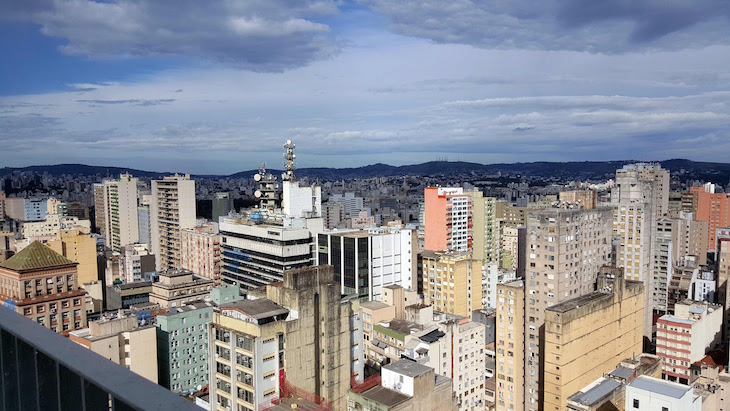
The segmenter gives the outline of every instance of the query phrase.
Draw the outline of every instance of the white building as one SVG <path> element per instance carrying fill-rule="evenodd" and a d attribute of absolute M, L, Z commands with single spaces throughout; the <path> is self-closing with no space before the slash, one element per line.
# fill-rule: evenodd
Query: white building
<path fill-rule="evenodd" d="M 104 209 L 96 212 L 104 212 L 105 226 L 102 231 L 105 241 L 105 246 L 119 252 L 122 246 L 139 242 L 139 232 L 137 208 L 137 184 L 138 180 L 127 173 L 123 173 L 115 180 L 104 180 L 103 185 L 103 193 Z"/>
<path fill-rule="evenodd" d="M 516 272 L 513 270 L 506 270 L 498 268 L 498 263 L 488 263 L 482 267 L 482 306 L 493 309 L 497 309 L 497 285 L 506 283 L 516 279 Z"/>
<path fill-rule="evenodd" d="M 349 192 L 342 194 L 334 194 L 329 197 L 328 203 L 338 203 L 342 204 L 342 210 L 343 214 L 340 219 L 355 217 L 360 211 L 364 209 L 364 202 L 362 197 L 357 197 L 353 192 Z"/>
<path fill-rule="evenodd" d="M 137 281 L 150 281 L 152 275 L 155 271 L 155 256 L 149 252 L 149 245 L 138 243 L 136 244 L 130 244 L 123 246 L 120 255 L 122 259 L 121 263 L 123 270 L 122 278 L 125 283 L 129 283 Z"/>
<path fill-rule="evenodd" d="M 625 410 L 629 411 L 637 410 L 644 411 L 702 411 L 702 397 L 694 394 L 692 387 L 685 385 L 648 376 L 643 375 L 636 378 L 627 385 L 625 391 Z"/>
<path fill-rule="evenodd" d="M 160 180 L 152 180 L 152 194 L 150 210 L 152 250 L 157 258 L 156 262 L 158 271 L 173 268 L 180 268 L 181 261 L 180 254 L 180 229 L 195 227 L 196 218 L 195 183 L 188 174 L 184 175 L 175 174 L 174 176 L 167 176 Z"/>
<path fill-rule="evenodd" d="M 321 186 L 317 185 L 305 186 L 301 187 L 298 181 L 293 181 L 287 180 L 282 183 L 283 194 L 282 192 L 282 208 L 283 214 L 291 218 L 314 218 L 322 216 L 321 197 Z"/>

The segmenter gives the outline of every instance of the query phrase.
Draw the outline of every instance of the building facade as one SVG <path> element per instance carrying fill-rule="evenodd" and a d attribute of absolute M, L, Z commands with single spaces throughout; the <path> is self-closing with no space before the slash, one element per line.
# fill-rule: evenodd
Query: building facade
<path fill-rule="evenodd" d="M 216 285 L 220 285 L 221 281 L 220 271 L 221 273 L 221 235 L 218 233 L 213 224 L 208 224 L 201 226 L 181 230 L 181 268 L 189 270 L 202 277 L 208 278 L 214 281 Z"/>
<path fill-rule="evenodd" d="M 178 307 L 184 304 L 200 300 L 209 295 L 214 285 L 214 281 L 206 278 L 198 277 L 194 276 L 190 270 L 166 270 L 157 273 L 159 280 L 152 284 L 152 289 L 149 295 L 149 302 L 158 304 L 163 308 Z"/>
<path fill-rule="evenodd" d="M 105 246 L 118 253 L 124 245 L 139 242 L 139 232 L 137 208 L 137 186 L 138 180 L 127 173 L 122 173 L 116 180 L 104 180 L 103 185 L 103 198 L 104 228 L 102 232 L 105 242 Z M 102 209 L 95 212 L 102 212 Z"/>
<path fill-rule="evenodd" d="M 425 200 L 424 221 L 425 250 L 437 251 L 450 250 L 460 252 L 472 251 L 472 240 L 473 226 L 472 216 L 473 204 L 471 196 L 463 192 L 463 188 L 427 187 L 424 193 Z"/>
<path fill-rule="evenodd" d="M 422 251 L 421 256 L 423 275 L 423 283 L 424 303 L 433 305 L 435 310 L 454 314 L 470 318 L 472 311 L 482 308 L 482 274 L 480 261 L 473 259 L 469 252 Z"/>
<path fill-rule="evenodd" d="M 194 227 L 196 218 L 195 183 L 188 175 L 177 175 L 167 176 L 162 180 L 152 180 L 152 194 L 150 207 L 151 217 L 151 232 L 152 250 L 156 257 L 157 270 L 180 268 L 181 261 L 180 252 L 180 233 L 182 229 Z"/>
<path fill-rule="evenodd" d="M 525 336 L 525 282 L 521 280 L 516 280 L 505 284 L 498 284 L 497 289 L 498 298 L 495 341 L 496 355 L 496 396 L 495 401 L 496 409 L 500 411 L 511 410 L 524 410 L 525 392 L 525 353 L 524 349 L 526 345 Z"/>

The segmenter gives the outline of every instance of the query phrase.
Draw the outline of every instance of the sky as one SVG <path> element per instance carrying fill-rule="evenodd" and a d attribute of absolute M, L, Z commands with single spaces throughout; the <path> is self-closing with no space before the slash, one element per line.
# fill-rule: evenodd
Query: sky
<path fill-rule="evenodd" d="M 352 167 L 377 163 L 400 165 L 436 160 L 471 161 L 479 163 L 687 158 L 704 161 L 730 162 L 730 3 L 726 0 L 334 0 L 4 0 L 0 6 L 0 167 L 71 163 L 129 167 L 155 171 L 177 170 L 200 174 L 228 174 L 257 167 L 263 161 L 271 168 L 281 168 L 284 141 L 295 141 L 298 167 Z"/>

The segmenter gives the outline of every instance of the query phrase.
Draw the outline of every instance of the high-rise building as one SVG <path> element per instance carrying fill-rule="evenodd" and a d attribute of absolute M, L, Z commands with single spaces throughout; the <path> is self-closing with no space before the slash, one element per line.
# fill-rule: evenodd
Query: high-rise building
<path fill-rule="evenodd" d="M 56 239 L 49 241 L 47 245 L 53 250 L 67 258 L 78 263 L 77 269 L 78 285 L 88 284 L 99 280 L 98 266 L 97 263 L 96 240 L 87 233 L 83 233 L 80 229 L 61 230 Z"/>
<path fill-rule="evenodd" d="M 97 183 L 93 185 L 94 209 L 94 232 L 100 234 L 104 235 L 106 228 L 105 200 L 105 185 L 102 183 Z"/>
<path fill-rule="evenodd" d="M 691 187 L 690 191 L 693 196 L 693 203 L 696 204 L 696 219 L 708 223 L 707 251 L 715 251 L 715 234 L 717 229 L 724 228 L 730 226 L 730 197 L 725 193 L 714 193 L 714 185 L 706 185 L 699 187 Z"/>
<path fill-rule="evenodd" d="M 424 194 L 425 198 L 424 224 L 425 250 L 440 251 L 448 250 L 460 252 L 472 251 L 472 243 L 473 223 L 472 216 L 473 206 L 472 197 L 461 188 L 427 187 Z"/>
<path fill-rule="evenodd" d="M 545 310 L 549 307 L 592 292 L 600 267 L 607 265 L 610 259 L 612 210 L 608 208 L 599 208 L 591 210 L 573 209 L 559 207 L 542 210 L 530 210 L 527 219 L 527 255 L 525 286 L 526 301 L 525 324 L 525 368 L 525 410 L 539 410 L 544 400 L 543 392 L 544 384 L 542 378 L 544 367 L 542 331 L 544 330 Z"/>
<path fill-rule="evenodd" d="M 325 232 L 317 235 L 317 244 L 316 265 L 333 265 L 335 274 L 335 281 L 340 283 L 342 294 L 355 293 L 370 300 L 381 300 L 382 287 L 395 284 L 414 291 L 417 287 L 412 262 L 415 257 L 412 251 L 412 229 L 404 229 L 385 232 L 358 230 Z"/>
<path fill-rule="evenodd" d="M 593 381 L 614 369 L 621 360 L 634 357 L 642 352 L 643 338 L 643 282 L 624 280 L 622 269 L 603 267 L 599 276 L 595 292 L 565 301 L 547 308 L 545 312 L 545 366 L 543 376 L 545 390 L 544 411 L 561 411 L 566 409 L 568 397 Z"/>
<path fill-rule="evenodd" d="M 209 367 L 208 324 L 213 320 L 214 306 L 213 302 L 197 301 L 177 307 L 170 308 L 167 313 L 157 315 L 156 319 L 157 333 L 157 357 L 159 377 L 159 384 L 177 393 L 186 392 L 208 384 L 209 380 Z"/>
<path fill-rule="evenodd" d="M 181 268 L 190 270 L 197 275 L 214 280 L 216 285 L 220 285 L 221 281 L 220 270 L 221 262 L 221 252 L 220 248 L 221 236 L 215 228 L 214 224 L 208 224 L 181 230 Z"/>
<path fill-rule="evenodd" d="M 219 218 L 223 216 L 227 216 L 234 208 L 233 204 L 233 200 L 228 192 L 216 192 L 212 200 L 212 220 L 215 224 L 219 222 Z"/>
<path fill-rule="evenodd" d="M 525 290 L 525 283 L 522 279 L 497 285 L 497 295 L 498 295 L 495 342 L 496 354 L 496 395 L 495 402 L 497 411 L 524 410 L 525 390 Z M 536 341 L 534 336 L 531 341 Z"/>
<path fill-rule="evenodd" d="M 191 180 L 189 175 L 180 175 L 176 174 L 172 176 L 167 176 L 160 180 L 152 180 L 152 195 L 150 207 L 151 217 L 151 230 L 152 250 L 156 257 L 156 262 L 158 271 L 166 269 L 180 268 L 181 264 L 180 249 L 180 233 L 182 229 L 194 227 L 196 218 L 195 187 L 195 181 Z"/>
<path fill-rule="evenodd" d="M 718 303 L 723 306 L 724 316 L 723 325 L 724 323 L 723 338 L 726 340 L 730 339 L 730 287 L 728 287 L 728 281 L 730 278 L 730 229 L 718 229 L 715 236 L 716 240 L 716 258 L 715 269 L 717 282 L 716 287 L 718 299 Z"/>
<path fill-rule="evenodd" d="M 656 307 L 653 298 L 655 286 L 653 270 L 654 266 L 655 244 L 653 238 L 656 233 L 657 219 L 668 212 L 669 179 L 669 171 L 656 164 L 639 163 L 627 165 L 616 171 L 616 183 L 611 192 L 611 203 L 615 207 L 614 220 L 614 235 L 620 242 L 616 265 L 623 268 L 626 279 L 645 282 L 645 290 L 651 290 L 645 293 L 645 313 L 644 336 L 651 339 L 652 311 L 663 309 L 658 298 Z"/>
<path fill-rule="evenodd" d="M 88 328 L 78 330 L 70 332 L 68 336 L 71 340 L 153 382 L 158 383 L 157 345 L 156 330 L 155 326 L 150 324 L 140 325 L 136 315 L 127 315 L 121 313 L 113 317 L 105 316 L 98 320 L 90 322 Z"/>
<path fill-rule="evenodd" d="M 96 212 L 103 212 L 105 225 L 102 232 L 105 242 L 105 246 L 118 253 L 124 245 L 135 243 L 139 241 L 139 233 L 137 209 L 137 184 L 138 180 L 127 173 L 122 173 L 116 180 L 104 180 L 103 185 L 103 209 Z"/>
<path fill-rule="evenodd" d="M 427 250 L 420 253 L 422 261 L 423 281 L 424 303 L 433 305 L 435 310 L 454 314 L 470 318 L 472 311 L 482 308 L 482 273 L 480 261 L 473 259 L 470 253 L 463 252 L 431 251 Z"/>
<path fill-rule="evenodd" d="M 582 190 L 561 191 L 559 194 L 559 201 L 567 203 L 580 204 L 582 209 L 593 209 L 597 207 L 597 195 L 596 191 L 588 189 Z"/>
<path fill-rule="evenodd" d="M 500 263 L 501 255 L 500 222 L 497 217 L 496 205 L 497 203 L 496 198 L 490 197 L 484 197 L 482 192 L 474 190 L 467 193 L 472 197 L 473 243 L 473 257 L 482 262 L 483 265 L 489 263 Z"/>
<path fill-rule="evenodd" d="M 151 281 L 152 277 L 156 270 L 155 257 L 149 250 L 149 244 L 130 244 L 123 247 L 120 254 L 123 273 L 119 273 L 125 283 L 131 283 L 137 281 Z"/>
<path fill-rule="evenodd" d="M 0 263 L 0 292 L 6 307 L 38 323 L 59 333 L 86 327 L 85 291 L 79 288 L 77 276 L 77 263 L 59 254 L 36 240 L 9 259 Z"/>
<path fill-rule="evenodd" d="M 328 198 L 328 203 L 338 203 L 342 205 L 342 214 L 341 218 L 351 218 L 357 216 L 360 211 L 364 209 L 364 205 L 362 197 L 355 196 L 355 193 L 349 192 L 342 194 L 333 194 Z"/>
<path fill-rule="evenodd" d="M 149 194 L 142 195 L 137 209 L 138 221 L 139 242 L 148 245 L 152 248 L 151 237 L 151 216 L 150 211 L 151 195 Z"/>
<path fill-rule="evenodd" d="M 210 389 L 210 404 L 218 409 L 258 410 L 271 405 L 272 401 L 277 399 L 284 379 L 285 361 L 289 361 L 291 354 L 288 345 L 297 345 L 298 341 L 290 341 L 287 335 L 287 318 L 290 314 L 289 310 L 267 299 L 244 300 L 222 305 L 219 312 L 212 312 L 213 319 L 209 326 L 209 349 L 208 356 L 211 360 L 209 375 Z M 314 371 L 310 376 L 313 380 L 318 373 Z"/>

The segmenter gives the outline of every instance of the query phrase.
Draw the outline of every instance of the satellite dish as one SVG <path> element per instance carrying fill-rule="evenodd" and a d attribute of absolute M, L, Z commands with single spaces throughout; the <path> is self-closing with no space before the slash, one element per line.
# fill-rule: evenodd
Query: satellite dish
<path fill-rule="evenodd" d="M 260 190 L 256 190 L 254 193 L 254 195 L 256 198 L 260 198 L 262 194 Z"/>
<path fill-rule="evenodd" d="M 256 181 L 260 181 L 261 179 L 261 175 L 257 173 L 254 176 L 254 180 Z"/>
<path fill-rule="evenodd" d="M 292 142 L 289 138 L 286 142 L 286 144 L 291 144 Z"/>
<path fill-rule="evenodd" d="M 287 179 L 287 173 L 282 173 L 282 179 Z"/>
<path fill-rule="evenodd" d="M 296 154 L 292 154 L 292 158 L 296 158 Z"/>
<path fill-rule="evenodd" d="M 199 392 L 202 388 L 202 385 L 197 385 L 196 388 Z"/>

